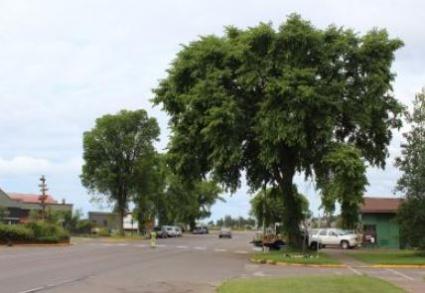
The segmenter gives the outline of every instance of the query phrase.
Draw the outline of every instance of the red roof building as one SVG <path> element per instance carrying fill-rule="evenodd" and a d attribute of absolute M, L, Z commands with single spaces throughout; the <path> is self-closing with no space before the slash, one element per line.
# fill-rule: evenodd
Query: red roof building
<path fill-rule="evenodd" d="M 361 206 L 360 209 L 360 213 L 364 214 L 369 213 L 396 213 L 400 206 L 402 202 L 402 198 L 391 198 L 385 197 L 387 198 L 381 197 L 364 197 L 364 202 Z"/>
<path fill-rule="evenodd" d="M 8 193 L 9 197 L 13 200 L 25 203 L 41 203 L 40 196 L 40 195 L 33 194 L 13 193 Z M 55 204 L 59 203 L 50 195 L 47 195 L 45 202 L 47 204 Z"/>

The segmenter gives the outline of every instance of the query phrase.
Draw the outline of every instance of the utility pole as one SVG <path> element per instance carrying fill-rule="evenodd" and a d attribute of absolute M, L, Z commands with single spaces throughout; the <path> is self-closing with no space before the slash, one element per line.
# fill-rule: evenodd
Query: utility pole
<path fill-rule="evenodd" d="M 39 179 L 41 183 L 39 184 L 41 195 L 39 196 L 40 204 L 42 209 L 42 213 L 41 216 L 42 220 L 45 220 L 45 212 L 47 195 L 46 193 L 48 190 L 46 182 L 46 179 L 44 175 L 42 175 L 40 179 Z"/>

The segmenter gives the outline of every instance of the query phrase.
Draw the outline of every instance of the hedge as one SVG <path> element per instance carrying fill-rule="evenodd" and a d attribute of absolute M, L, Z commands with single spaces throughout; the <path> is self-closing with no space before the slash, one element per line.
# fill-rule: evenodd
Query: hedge
<path fill-rule="evenodd" d="M 11 242 L 28 243 L 56 243 L 69 241 L 69 236 L 68 232 L 61 227 L 57 225 L 43 222 L 35 222 L 22 225 L 8 225 L 0 224 L 0 242 L 5 243 Z"/>
<path fill-rule="evenodd" d="M 26 241 L 30 242 L 35 240 L 35 236 L 33 231 L 29 228 L 22 225 L 10 225 L 0 224 L 0 241 L 2 242 L 17 241 L 27 242 Z"/>

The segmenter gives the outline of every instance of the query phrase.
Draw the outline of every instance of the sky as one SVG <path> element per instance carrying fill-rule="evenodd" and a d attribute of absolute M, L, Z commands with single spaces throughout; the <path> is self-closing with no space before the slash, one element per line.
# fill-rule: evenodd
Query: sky
<path fill-rule="evenodd" d="M 90 196 L 80 182 L 79 176 L 82 164 L 82 133 L 93 128 L 96 117 L 124 109 L 146 109 L 151 116 L 157 119 L 161 128 L 161 138 L 157 145 L 158 150 L 164 151 L 170 134 L 167 128 L 168 116 L 158 107 L 153 107 L 150 100 L 153 96 L 152 91 L 166 75 L 166 70 L 182 45 L 208 34 L 222 35 L 224 26 L 233 25 L 242 28 L 254 26 L 261 22 L 272 22 L 276 27 L 295 11 L 319 28 L 324 28 L 331 24 L 351 28 L 361 34 L 375 27 L 388 29 L 391 37 L 399 37 L 406 45 L 397 52 L 393 70 L 397 75 L 394 84 L 394 95 L 405 105 L 410 106 L 415 94 L 425 85 L 425 31 L 422 26 L 425 15 L 425 1 L 317 1 L 264 1 L 235 0 L 231 1 L 165 0 L 154 1 L 36 0 L 0 0 L 0 188 L 8 192 L 38 193 L 38 180 L 41 174 L 46 175 L 50 193 L 59 200 L 64 199 L 83 211 L 108 209 L 107 204 L 94 204 L 90 202 Z M 369 168 L 367 173 L 369 182 L 366 194 L 372 196 L 391 196 L 400 173 L 393 166 L 394 159 L 400 152 L 401 132 L 395 132 L 385 170 Z M 248 216 L 250 195 L 245 185 L 233 195 L 225 194 L 226 202 L 216 204 L 212 209 L 212 220 L 228 214 L 235 216 Z M 306 194 L 310 202 L 310 208 L 317 214 L 320 201 L 313 183 L 298 176 L 296 180 L 302 193 Z"/>

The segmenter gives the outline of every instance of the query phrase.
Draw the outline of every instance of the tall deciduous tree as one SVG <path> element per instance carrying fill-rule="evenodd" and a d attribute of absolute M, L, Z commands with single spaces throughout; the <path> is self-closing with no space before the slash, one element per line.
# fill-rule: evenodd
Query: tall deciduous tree
<path fill-rule="evenodd" d="M 140 166 L 142 161 L 154 155 L 153 141 L 157 140 L 160 131 L 155 118 L 149 118 L 145 110 L 129 111 L 123 110 L 115 115 L 106 115 L 97 119 L 95 127 L 91 130 L 84 133 L 83 142 L 83 153 L 84 163 L 81 176 L 82 184 L 94 193 L 99 193 L 105 196 L 109 201 L 113 203 L 120 216 L 120 232 L 123 233 L 123 218 L 128 207 L 129 198 L 134 194 L 140 175 Z"/>
<path fill-rule="evenodd" d="M 399 216 L 401 227 L 401 237 L 411 245 L 425 249 L 425 88 L 415 96 L 414 107 L 412 113 L 407 113 L 406 118 L 410 125 L 410 131 L 404 134 L 405 141 L 402 145 L 402 153 L 401 157 L 396 159 L 396 166 L 399 167 L 403 174 L 398 181 L 397 190 L 405 194 L 406 198 L 400 209 Z"/>
<path fill-rule="evenodd" d="M 293 179 L 296 172 L 311 176 L 334 142 L 349 142 L 358 148 L 363 156 L 371 165 L 384 166 L 391 135 L 390 128 L 400 126 L 399 114 L 402 108 L 391 93 L 394 75 L 391 71 L 394 52 L 403 45 L 400 40 L 390 38 L 385 30 L 373 30 L 361 36 L 350 30 L 331 26 L 326 29 L 318 29 L 297 15 L 291 15 L 276 31 L 271 24 L 263 24 L 244 30 L 228 27 L 224 36 L 205 36 L 183 47 L 172 64 L 167 76 L 156 89 L 154 103 L 162 105 L 171 118 L 170 123 L 172 132 L 170 151 L 176 170 L 187 177 L 202 177 L 209 173 L 233 191 L 239 187 L 242 171 L 246 172 L 247 181 L 253 192 L 265 184 L 279 186 L 287 207 L 296 206 L 296 197 L 293 192 Z M 290 208 L 286 212 L 289 221 L 285 227 L 291 244 L 296 244 L 299 237 L 299 216 L 291 213 L 298 211 Z"/>

